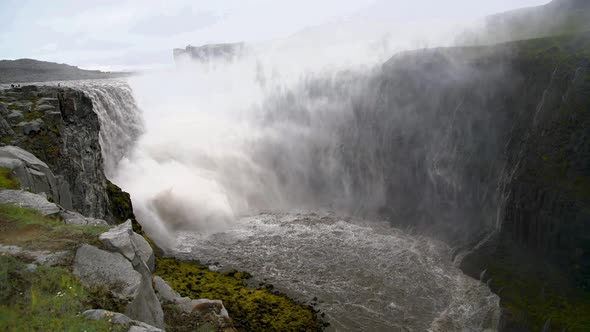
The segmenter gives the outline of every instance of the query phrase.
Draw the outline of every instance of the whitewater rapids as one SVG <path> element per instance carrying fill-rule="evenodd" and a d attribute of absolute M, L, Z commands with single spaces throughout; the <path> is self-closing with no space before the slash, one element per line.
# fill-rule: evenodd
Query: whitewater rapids
<path fill-rule="evenodd" d="M 364 222 L 327 213 L 275 214 L 271 213 L 239 219 L 231 230 L 207 235 L 193 232 L 179 233 L 175 256 L 187 259 L 197 259 L 212 265 L 213 269 L 235 268 L 251 272 L 255 280 L 270 283 L 280 290 L 307 303 L 318 302 L 317 308 L 325 313 L 325 318 L 330 324 L 329 331 L 495 331 L 499 317 L 499 300 L 483 283 L 466 276 L 456 267 L 451 264 L 451 250 L 444 243 L 406 233 L 390 226 L 386 223 Z"/>

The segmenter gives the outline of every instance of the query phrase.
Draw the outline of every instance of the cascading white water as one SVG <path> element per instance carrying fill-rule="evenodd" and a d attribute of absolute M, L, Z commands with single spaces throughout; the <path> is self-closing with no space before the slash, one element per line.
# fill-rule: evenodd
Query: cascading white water
<path fill-rule="evenodd" d="M 94 109 L 100 119 L 101 129 L 99 138 L 101 144 L 104 163 L 104 171 L 108 178 L 114 176 L 116 170 L 119 162 L 130 153 L 135 143 L 143 131 L 143 121 L 139 110 L 136 104 L 130 88 L 125 82 L 117 80 L 96 80 L 94 81 L 78 81 L 74 83 L 67 83 L 64 85 L 72 85 L 86 93 L 91 99 L 93 103 Z"/>

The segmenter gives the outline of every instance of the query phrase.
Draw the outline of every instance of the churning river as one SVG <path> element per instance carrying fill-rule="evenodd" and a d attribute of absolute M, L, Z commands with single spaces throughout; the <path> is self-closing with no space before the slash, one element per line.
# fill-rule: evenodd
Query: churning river
<path fill-rule="evenodd" d="M 205 235 L 192 232 L 180 233 L 176 250 L 178 257 L 209 262 L 213 268 L 236 268 L 252 272 L 255 279 L 271 283 L 280 290 L 309 303 L 316 301 L 320 310 L 324 313 L 332 331 L 495 331 L 499 316 L 499 300 L 484 284 L 465 275 L 451 263 L 451 250 L 443 243 L 419 236 L 409 235 L 384 223 L 366 222 L 325 213 L 278 214 L 273 213 L 243 218 L 227 231 Z"/>

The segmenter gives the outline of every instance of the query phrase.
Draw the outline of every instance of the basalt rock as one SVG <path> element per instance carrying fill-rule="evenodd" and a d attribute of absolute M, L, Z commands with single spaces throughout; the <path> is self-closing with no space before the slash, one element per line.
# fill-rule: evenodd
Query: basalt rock
<path fill-rule="evenodd" d="M 45 193 L 49 199 L 66 209 L 72 209 L 72 199 L 69 187 L 64 180 L 58 177 L 56 178 L 47 165 L 32 154 L 18 147 L 12 146 L 0 147 L 0 167 L 11 169 L 21 185 L 21 189 L 25 189 L 35 193 Z"/>
<path fill-rule="evenodd" d="M 39 212 L 44 216 L 57 215 L 61 210 L 59 206 L 54 203 L 50 202 L 43 196 L 25 191 L 19 190 L 0 190 L 0 204 L 15 204 L 21 207 L 26 208 L 33 209 Z"/>
<path fill-rule="evenodd" d="M 103 168 L 104 163 L 99 139 L 100 123 L 92 101 L 84 92 L 70 88 L 63 88 L 44 86 L 25 86 L 21 88 L 0 90 L 0 130 L 1 136 L 0 145 L 15 145 L 32 154 L 45 164 L 42 173 L 46 173 L 47 168 L 53 171 L 53 179 L 48 180 L 49 188 L 43 188 L 49 197 L 67 209 L 78 212 L 87 217 L 105 220 L 110 223 L 122 222 L 133 216 L 129 197 L 124 195 L 120 189 L 113 195 L 112 185 L 106 178 Z M 31 181 L 24 181 L 26 187 Z M 34 193 L 41 191 L 33 188 Z M 23 169 L 15 164 L 15 168 Z M 33 183 L 38 186 L 39 181 Z"/>
<path fill-rule="evenodd" d="M 134 270 L 132 264 L 124 257 L 121 254 L 108 252 L 89 245 L 82 245 L 77 251 L 73 267 L 73 272 L 86 287 L 107 287 L 114 296 L 121 299 L 131 301 L 137 297 L 140 291 L 142 280 L 141 274 Z"/>
<path fill-rule="evenodd" d="M 99 238 L 106 248 L 112 251 L 120 254 L 128 260 L 131 265 L 141 276 L 141 281 L 138 292 L 126 307 L 125 312 L 130 317 L 155 326 L 163 327 L 163 311 L 160 303 L 154 291 L 151 278 L 154 267 L 154 255 L 153 251 L 145 239 L 141 236 L 133 232 L 130 219 L 128 221 L 118 226 L 112 228 L 107 232 L 101 234 Z"/>

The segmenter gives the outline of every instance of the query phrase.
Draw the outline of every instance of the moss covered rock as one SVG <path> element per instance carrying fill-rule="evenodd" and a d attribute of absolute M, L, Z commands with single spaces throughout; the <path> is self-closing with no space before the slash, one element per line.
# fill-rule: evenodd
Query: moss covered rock
<path fill-rule="evenodd" d="M 161 258 L 157 260 L 156 273 L 169 283 L 181 296 L 187 296 L 194 299 L 205 298 L 222 300 L 230 315 L 237 329 L 243 331 L 322 331 L 327 325 L 318 319 L 317 312 L 312 307 L 295 302 L 285 296 L 273 293 L 266 288 L 254 289 L 246 287 L 245 280 L 251 276 L 247 273 L 232 270 L 224 274 L 210 271 L 204 266 L 194 263 L 184 262 L 172 259 Z"/>

